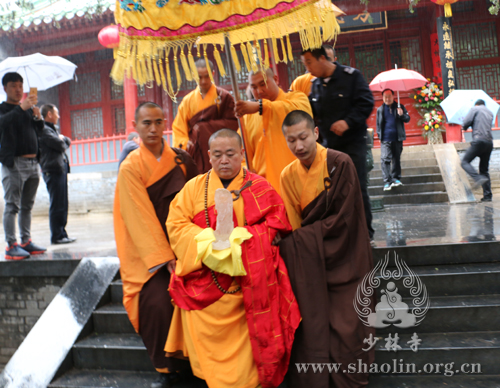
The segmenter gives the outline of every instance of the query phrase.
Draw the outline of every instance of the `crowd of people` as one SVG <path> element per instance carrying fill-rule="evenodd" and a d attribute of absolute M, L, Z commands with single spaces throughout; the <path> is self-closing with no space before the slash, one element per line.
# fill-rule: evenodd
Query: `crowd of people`
<path fill-rule="evenodd" d="M 374 107 L 373 95 L 359 70 L 336 63 L 334 50 L 329 46 L 302 52 L 301 59 L 308 72 L 293 83 L 289 92 L 280 89 L 278 76 L 270 69 L 258 69 L 249 73 L 249 100 L 234 101 L 229 92 L 213 84 L 212 64 L 203 59 L 196 61 L 199 86 L 184 98 L 172 125 L 173 143 L 171 147 L 162 136 L 167 124 L 162 108 L 154 102 L 141 103 L 136 110 L 131 132 L 121 154 L 114 203 L 114 229 L 123 287 L 123 303 L 134 328 L 142 338 L 159 378 L 151 388 L 173 387 L 185 370 L 190 370 L 210 387 L 233 388 L 277 387 L 286 379 L 289 387 L 360 387 L 368 385 L 368 372 L 347 373 L 326 370 L 322 373 L 302 373 L 294 366 L 305 363 L 372 363 L 375 349 L 363 350 L 364 344 L 375 332 L 360 321 L 353 304 L 359 282 L 373 269 L 372 251 L 374 231 L 367 187 L 367 120 Z M 47 250 L 30 241 L 31 212 L 39 182 L 39 165 L 50 196 L 50 217 L 51 242 L 57 244 L 74 242 L 65 231 L 68 212 L 67 176 L 70 167 L 65 152 L 72 141 L 58 132 L 58 107 L 48 104 L 38 108 L 36 94 L 23 98 L 23 79 L 18 73 L 9 73 L 1 79 L 8 99 L 0 105 L 0 158 L 5 199 L 4 226 L 7 244 L 6 259 L 21 259 Z M 404 125 L 411 119 L 406 109 L 394 101 L 394 91 L 387 89 L 382 94 L 384 103 L 377 111 L 377 132 L 382 148 L 381 160 L 385 191 L 402 184 L 400 159 L 405 132 Z M 473 125 L 475 141 L 461 164 L 485 190 L 484 200 L 491 200 L 487 163 L 491 150 L 491 135 L 483 124 L 491 120 L 479 102 L 464 123 L 464 130 Z M 469 165 L 474 156 L 482 157 L 479 174 Z M 18 214 L 21 243 L 16 242 L 15 221 Z M 219 230 L 232 225 L 223 239 Z M 225 202 L 217 198 L 226 195 L 233 199 Z"/>

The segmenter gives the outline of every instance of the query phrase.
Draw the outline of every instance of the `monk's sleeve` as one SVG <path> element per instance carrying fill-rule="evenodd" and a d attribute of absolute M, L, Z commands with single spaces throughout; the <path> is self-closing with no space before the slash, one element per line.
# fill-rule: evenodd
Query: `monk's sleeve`
<path fill-rule="evenodd" d="M 307 96 L 301 92 L 291 92 L 286 95 L 286 98 L 278 100 L 272 101 L 266 99 L 262 101 L 263 103 L 263 127 L 267 130 L 275 131 L 281 133 L 282 122 L 288 113 L 295 110 L 301 110 L 307 112 L 312 116 L 312 110 Z"/>
<path fill-rule="evenodd" d="M 146 267 L 150 269 L 176 258 L 169 244 L 158 219 L 145 187 L 139 176 L 130 169 L 126 168 L 121 168 L 117 182 L 120 205 L 120 213 L 131 239 Z"/>
<path fill-rule="evenodd" d="M 197 244 L 194 237 L 200 233 L 203 229 L 192 222 L 194 205 L 194 199 L 196 196 L 194 188 L 196 180 L 192 180 L 179 192 L 171 203 L 169 213 L 166 224 L 171 246 L 177 257 L 176 269 L 175 273 L 179 276 L 184 276 L 201 268 L 201 261 L 194 263 L 197 256 Z"/>
<path fill-rule="evenodd" d="M 293 230 L 295 230 L 301 227 L 302 217 L 301 218 L 300 200 L 295 192 L 293 185 L 294 179 L 293 173 L 290 172 L 289 169 L 284 169 L 281 175 L 280 182 L 280 193 L 284 203 L 289 222 L 292 226 Z M 295 179 L 299 179 L 296 176 Z"/>
<path fill-rule="evenodd" d="M 186 150 L 187 144 L 189 140 L 189 129 L 188 120 L 189 122 L 187 111 L 188 107 L 188 103 L 187 98 L 180 103 L 177 114 L 172 124 L 173 137 L 173 141 L 172 143 L 173 147 L 177 147 Z"/>

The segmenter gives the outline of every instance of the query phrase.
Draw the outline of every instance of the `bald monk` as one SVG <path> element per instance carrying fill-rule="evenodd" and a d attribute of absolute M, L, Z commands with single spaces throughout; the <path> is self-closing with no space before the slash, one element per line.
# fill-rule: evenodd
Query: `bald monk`
<path fill-rule="evenodd" d="M 159 388 L 167 387 L 170 379 L 167 373 L 173 372 L 182 367 L 182 361 L 166 358 L 164 349 L 173 309 L 168 291 L 170 272 L 175 261 L 175 256 L 169 243 L 165 223 L 171 201 L 189 179 L 197 175 L 197 169 L 189 155 L 184 151 L 170 148 L 162 136 L 165 128 L 165 120 L 162 109 L 156 104 L 147 101 L 137 108 L 133 124 L 142 141 L 139 149 L 132 151 L 120 166 L 115 194 L 114 211 L 114 226 L 117 251 L 121 266 L 120 271 L 123 284 L 123 303 L 134 328 L 141 336 L 154 366 L 160 374 L 159 379 L 150 387 Z"/>
<path fill-rule="evenodd" d="M 364 277 L 373 267 L 371 248 L 366 224 L 360 187 L 355 168 L 349 156 L 343 153 L 325 148 L 317 143 L 318 131 L 311 116 L 304 111 L 295 111 L 288 114 L 283 123 L 283 132 L 289 147 L 297 159 L 284 169 L 281 176 L 281 193 L 294 232 L 280 242 L 280 251 L 288 268 L 293 289 L 297 297 L 303 319 L 297 332 L 292 355 L 288 386 L 294 388 L 312 387 L 317 388 L 347 388 L 362 387 L 368 385 L 368 373 L 342 373 L 348 364 L 361 361 L 369 365 L 374 361 L 374 349 L 366 353 L 362 348 L 368 348 L 363 341 L 375 331 L 364 325 L 359 318 L 353 305 L 358 285 Z M 343 367 L 338 373 L 329 373 L 328 368 L 322 373 L 299 373 L 294 363 L 342 363 Z M 374 312 L 373 300 L 367 300 Z"/>
<path fill-rule="evenodd" d="M 195 62 L 199 78 L 198 87 L 183 98 L 172 126 L 173 134 L 173 145 L 188 151 L 197 165 L 200 173 L 207 172 L 211 167 L 208 158 L 208 139 L 216 131 L 223 128 L 238 130 L 238 124 L 234 112 L 234 99 L 225 89 L 217 87 L 212 82 L 207 67 L 207 63 L 204 59 L 200 59 Z M 208 61 L 213 76 L 215 72 L 212 62 Z"/>
<path fill-rule="evenodd" d="M 290 233 L 291 227 L 287 220 L 283 203 L 278 194 L 265 179 L 241 168 L 244 152 L 239 135 L 232 130 L 222 129 L 211 136 L 209 145 L 212 170 L 189 181 L 172 202 L 167 223 L 171 246 L 177 258 L 176 270 L 171 282 L 170 293 L 176 306 L 165 350 L 170 354 L 180 353 L 189 358 L 194 375 L 205 380 L 210 388 L 236 388 L 277 387 L 282 381 L 287 370 L 294 334 L 300 320 L 300 313 L 291 289 L 287 272 L 276 246 L 271 244 L 278 234 Z M 231 249 L 218 250 L 212 245 L 216 228 L 215 191 L 224 188 L 232 192 L 234 210 L 232 216 L 235 228 L 231 234 Z M 222 256 L 235 266 L 230 271 L 213 265 L 211 258 Z"/>
<path fill-rule="evenodd" d="M 266 69 L 266 79 L 262 71 L 249 74 L 249 82 L 252 93 L 257 101 L 237 101 L 235 109 L 237 117 L 243 117 L 245 129 L 245 138 L 250 169 L 268 180 L 275 189 L 279 191 L 279 180 L 282 169 L 296 158 L 287 147 L 281 129 L 281 125 L 286 115 L 293 110 L 300 109 L 312 113 L 307 96 L 301 92 L 291 92 L 285 93 L 278 85 L 278 78 L 271 69 Z"/>
<path fill-rule="evenodd" d="M 308 72 L 298 77 L 294 80 L 290 86 L 290 91 L 300 91 L 309 96 L 311 90 L 312 82 L 317 78 Z M 335 53 L 335 51 L 331 45 L 325 44 L 323 46 L 327 54 L 329 60 L 333 62 L 337 60 Z"/>

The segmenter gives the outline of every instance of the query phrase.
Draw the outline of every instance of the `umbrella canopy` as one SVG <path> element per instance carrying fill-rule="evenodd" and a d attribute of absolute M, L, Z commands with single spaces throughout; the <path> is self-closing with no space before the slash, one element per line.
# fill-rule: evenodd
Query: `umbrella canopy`
<path fill-rule="evenodd" d="M 229 38 L 230 46 L 226 50 L 226 54 L 231 56 L 238 71 L 242 68 L 233 45 L 240 44 L 240 49 L 247 69 L 256 69 L 258 63 L 265 69 L 269 66 L 269 49 L 272 49 L 276 62 L 292 60 L 292 49 L 289 38 L 290 33 L 299 32 L 303 49 L 320 47 L 323 42 L 334 39 L 340 30 L 336 17 L 341 11 L 328 0 L 127 0 L 120 0 L 121 5 L 115 12 L 115 17 L 120 29 L 120 43 L 111 76 L 117 82 L 122 82 L 126 76 L 131 76 L 139 85 L 155 81 L 163 87 L 171 97 L 175 98 L 171 77 L 176 77 L 178 87 L 181 82 L 179 68 L 181 64 L 187 80 L 198 80 L 194 62 L 195 44 L 198 57 L 207 57 L 207 46 L 213 47 L 214 56 L 222 76 L 226 73 L 219 53 L 224 49 L 225 38 Z M 282 57 L 277 56 L 280 46 Z"/>
<path fill-rule="evenodd" d="M 426 78 L 417 72 L 409 69 L 400 68 L 398 69 L 394 69 L 380 73 L 373 79 L 369 86 L 372 91 L 379 91 L 381 92 L 386 89 L 390 89 L 394 91 L 406 91 L 424 86 L 427 82 Z"/>
<path fill-rule="evenodd" d="M 35 87 L 41 90 L 45 90 L 69 80 L 73 79 L 77 66 L 71 62 L 61 57 L 55 56 L 46 56 L 39 53 L 18 57 L 9 57 L 0 63 L 0 80 L 7 72 L 18 72 L 24 79 L 23 86 L 24 92 L 28 93 L 31 87 Z"/>
<path fill-rule="evenodd" d="M 482 90 L 454 90 L 450 95 L 443 100 L 440 104 L 447 117 L 447 122 L 461 125 L 463 124 L 463 120 L 478 99 L 484 100 L 486 106 L 493 114 L 493 120 L 492 125 L 494 124 L 496 116 L 500 108 L 500 105 Z"/>

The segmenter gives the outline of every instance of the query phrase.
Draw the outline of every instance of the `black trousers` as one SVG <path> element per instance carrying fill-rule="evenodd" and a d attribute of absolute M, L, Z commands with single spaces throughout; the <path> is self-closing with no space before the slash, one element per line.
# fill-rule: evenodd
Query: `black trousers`
<path fill-rule="evenodd" d="M 381 141 L 381 168 L 384 182 L 389 184 L 394 181 L 401 179 L 401 156 L 403 148 L 403 141 Z"/>
<path fill-rule="evenodd" d="M 477 182 L 482 176 L 488 179 L 482 186 L 483 190 L 483 198 L 492 199 L 491 184 L 489 173 L 489 162 L 494 143 L 480 140 L 471 141 L 471 147 L 466 152 L 462 159 L 461 165 L 464 170 Z M 474 169 L 470 163 L 476 157 L 480 157 L 479 166 L 479 173 Z"/>
<path fill-rule="evenodd" d="M 68 211 L 68 196 L 67 173 L 67 164 L 63 173 L 43 173 L 43 178 L 46 184 L 50 199 L 49 216 L 49 221 L 51 233 L 51 241 L 52 243 L 68 236 L 65 229 L 67 223 Z"/>
<path fill-rule="evenodd" d="M 364 137 L 361 142 L 351 143 L 345 145 L 333 147 L 336 150 L 348 154 L 352 160 L 357 172 L 358 178 L 360 183 L 364 207 L 366 221 L 370 238 L 373 238 L 374 232 L 372 225 L 372 217 L 370 201 L 367 189 L 367 171 L 366 167 L 367 161 L 367 151 L 366 138 Z"/>

